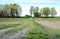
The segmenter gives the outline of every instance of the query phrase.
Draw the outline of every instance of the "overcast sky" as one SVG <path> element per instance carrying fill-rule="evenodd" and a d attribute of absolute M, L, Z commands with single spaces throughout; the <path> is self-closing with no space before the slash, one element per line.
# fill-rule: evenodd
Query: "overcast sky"
<path fill-rule="evenodd" d="M 43 7 L 51 7 L 49 8 L 54 7 L 55 7 L 57 11 L 58 14 L 56 15 L 60 16 L 60 0 L 0 0 L 0 4 L 4 4 L 2 5 L 7 4 L 12 4 L 10 3 L 14 4 L 14 3 L 18 4 L 22 7 L 23 13 L 22 11 L 23 14 L 21 15 L 29 14 L 29 10 L 32 5 L 36 7 L 37 6 L 41 9 Z"/>

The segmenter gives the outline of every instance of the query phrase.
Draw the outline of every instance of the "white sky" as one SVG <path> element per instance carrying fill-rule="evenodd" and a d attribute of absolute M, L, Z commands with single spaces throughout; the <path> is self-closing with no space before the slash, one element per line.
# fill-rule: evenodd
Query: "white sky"
<path fill-rule="evenodd" d="M 58 15 L 57 13 L 57 16 L 60 16 L 60 0 L 0 0 L 0 4 L 8 4 L 15 3 L 19 4 L 22 8 L 23 12 L 22 11 L 22 15 L 29 14 L 29 10 L 32 5 L 36 7 L 37 6 L 41 9 L 43 7 L 51 7 L 49 8 L 54 7 L 55 7 L 57 11 Z"/>

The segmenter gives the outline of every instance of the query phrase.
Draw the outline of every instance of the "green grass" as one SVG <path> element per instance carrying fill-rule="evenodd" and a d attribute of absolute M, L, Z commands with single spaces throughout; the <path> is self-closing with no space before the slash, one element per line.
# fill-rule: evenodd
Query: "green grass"
<path fill-rule="evenodd" d="M 15 27 L 21 24 L 0 24 L 0 30 L 3 29 L 10 28 L 11 27 Z"/>
<path fill-rule="evenodd" d="M 31 21 L 28 19 L 29 21 L 26 21 L 26 22 L 13 28 L 13 29 L 10 30 L 9 31 L 5 32 L 5 34 L 11 34 L 17 32 L 23 29 L 24 28 L 31 24 L 31 26 L 32 28 L 26 34 L 28 34 L 26 35 L 27 38 L 26 39 L 55 39 L 56 38 L 56 39 L 60 39 L 60 30 L 52 30 L 53 29 L 47 28 L 41 25 L 41 24 L 38 24 L 38 23 L 34 22 L 34 19 L 37 20 L 34 18 L 33 20 L 31 19 Z M 12 20 L 12 21 L 21 21 L 21 20 L 25 20 L 25 18 L 22 18 L 22 19 L 19 18 L 12 18 L 12 19 L 8 18 L 6 19 L 6 18 L 3 18 L 5 22 L 7 21 L 8 22 Z M 57 21 L 57 20 L 60 21 L 60 18 L 37 18 L 39 20 L 42 19 L 42 20 L 52 21 L 53 20 L 53 21 Z M 0 20 L 2 23 L 3 21 Z M 14 19 L 16 19 L 14 20 Z M 11 26 L 9 25 L 9 26 Z M 13 19 L 13 20 L 12 19 Z"/>
<path fill-rule="evenodd" d="M 27 33 L 26 37 L 28 38 L 26 39 L 60 39 L 60 30 L 56 31 L 58 30 L 54 30 L 41 26 L 43 25 L 38 24 L 35 22 L 33 22 L 32 27 Z"/>

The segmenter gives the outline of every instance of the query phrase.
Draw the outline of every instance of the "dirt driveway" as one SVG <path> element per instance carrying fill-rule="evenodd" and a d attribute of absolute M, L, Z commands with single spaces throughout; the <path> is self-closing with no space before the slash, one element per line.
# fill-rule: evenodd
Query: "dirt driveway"
<path fill-rule="evenodd" d="M 56 29 L 60 29 L 60 21 L 52 22 L 51 22 L 44 20 L 35 20 L 37 23 L 49 28 Z"/>

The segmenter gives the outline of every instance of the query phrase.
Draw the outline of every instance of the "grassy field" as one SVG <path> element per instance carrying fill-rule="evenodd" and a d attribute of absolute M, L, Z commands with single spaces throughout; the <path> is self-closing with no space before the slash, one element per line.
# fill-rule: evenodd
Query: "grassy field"
<path fill-rule="evenodd" d="M 60 39 L 60 30 L 52 30 L 54 29 L 47 28 L 42 25 L 35 22 L 32 22 L 32 28 L 28 31 L 26 36 L 27 38 L 28 39 Z M 47 18 L 42 18 L 45 19 Z M 54 19 L 56 19 L 55 17 Z M 49 19 L 49 18 L 48 17 L 48 19 Z M 53 21 L 53 18 L 52 19 Z M 60 19 L 60 18 L 59 17 L 59 19 Z"/>
<path fill-rule="evenodd" d="M 19 23 L 16 24 L 9 24 L 7 25 L 7 24 L 0 24 L 0 29 L 10 28 L 10 27 L 13 27 L 13 29 L 9 30 L 9 31 L 5 32 L 5 34 L 11 34 L 21 30 L 24 28 L 28 26 L 31 25 L 31 27 L 28 32 L 26 33 L 27 35 L 26 36 L 27 38 L 26 39 L 60 39 L 60 30 L 54 30 L 54 29 L 51 29 L 43 26 L 44 26 L 35 22 L 36 20 L 45 20 L 50 22 L 51 21 L 51 22 L 53 21 L 54 23 L 55 21 L 60 21 L 60 18 L 34 18 L 34 19 L 31 19 L 31 18 L 2 18 L 0 19 L 0 23 L 2 23 L 2 22 L 13 22 L 14 23 L 14 22 L 23 22 L 22 24 L 19 24 Z M 24 20 L 25 22 L 23 22 Z"/>
<path fill-rule="evenodd" d="M 10 28 L 14 28 L 6 32 L 6 34 L 12 33 L 18 31 L 23 28 L 27 26 L 28 24 L 28 22 L 29 18 L 0 18 L 0 30 Z M 2 24 L 1 25 L 1 23 L 2 23 Z"/>
<path fill-rule="evenodd" d="M 16 27 L 17 26 L 21 24 L 7 24 L 9 25 L 5 24 L 0 24 L 0 30 L 3 29 L 9 28 L 12 27 Z"/>
<path fill-rule="evenodd" d="M 0 22 L 11 22 L 9 21 L 13 22 L 11 21 L 15 22 L 13 21 L 19 21 L 27 19 L 28 18 L 0 18 Z"/>
<path fill-rule="evenodd" d="M 59 32 L 51 29 L 49 29 L 45 27 L 43 27 L 43 26 L 36 23 L 32 24 L 35 26 L 31 26 L 33 27 L 28 31 L 27 35 L 27 39 L 60 39 L 60 32 L 59 34 L 60 30 Z M 57 34 L 57 32 L 58 32 L 58 33 Z"/>
<path fill-rule="evenodd" d="M 22 22 L 23 24 L 25 20 L 26 21 L 30 18 L 0 18 L 0 30 L 3 29 L 13 27 L 15 27 L 22 24 Z M 2 24 L 1 25 L 1 23 L 2 23 Z"/>
<path fill-rule="evenodd" d="M 44 20 L 53 22 L 56 21 L 60 21 L 60 18 L 35 18 L 35 20 Z"/>
<path fill-rule="evenodd" d="M 19 24 L 17 23 L 21 24 L 19 23 L 24 22 L 24 20 L 28 20 L 30 18 L 0 18 L 0 24 Z"/>

